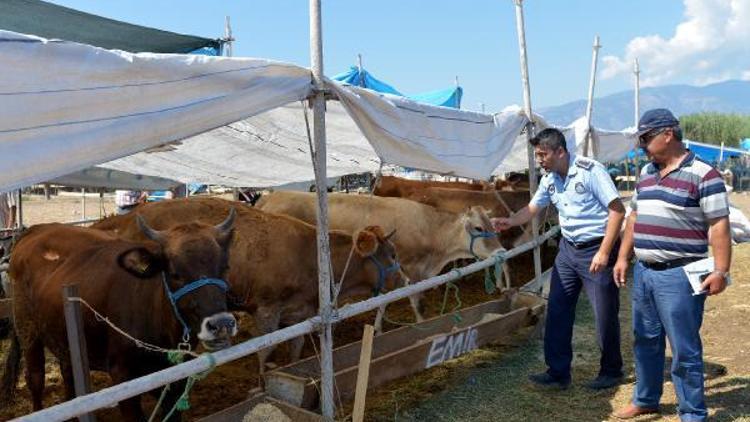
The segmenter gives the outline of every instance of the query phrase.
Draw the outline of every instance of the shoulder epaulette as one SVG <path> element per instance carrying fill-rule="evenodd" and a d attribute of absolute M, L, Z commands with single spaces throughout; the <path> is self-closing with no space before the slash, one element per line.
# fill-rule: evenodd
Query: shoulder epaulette
<path fill-rule="evenodd" d="M 594 161 L 589 160 L 585 158 L 580 158 L 576 159 L 575 165 L 580 168 L 582 168 L 586 170 L 590 170 L 594 167 L 595 163 Z"/>

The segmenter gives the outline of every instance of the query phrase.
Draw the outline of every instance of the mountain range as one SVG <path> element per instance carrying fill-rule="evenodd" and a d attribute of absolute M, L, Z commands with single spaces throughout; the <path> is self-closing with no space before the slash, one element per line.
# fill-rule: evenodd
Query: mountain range
<path fill-rule="evenodd" d="M 672 85 L 644 88 L 640 89 L 640 112 L 653 108 L 668 108 L 678 116 L 702 112 L 735 113 L 750 114 L 750 81 L 731 80 L 704 86 Z M 629 90 L 594 99 L 593 110 L 593 126 L 603 129 L 620 130 L 634 125 L 634 91 Z M 542 108 L 537 111 L 550 123 L 561 126 L 568 125 L 585 114 L 586 100 L 579 100 L 557 106 Z"/>

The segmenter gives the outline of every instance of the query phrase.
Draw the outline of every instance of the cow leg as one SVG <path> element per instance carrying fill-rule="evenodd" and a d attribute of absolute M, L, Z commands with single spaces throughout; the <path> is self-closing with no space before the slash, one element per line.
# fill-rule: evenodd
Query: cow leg
<path fill-rule="evenodd" d="M 509 267 L 507 263 L 503 263 L 502 265 L 502 269 L 504 277 L 505 288 L 510 289 L 512 285 L 512 280 L 511 282 Z"/>
<path fill-rule="evenodd" d="M 59 365 L 64 384 L 66 400 L 71 400 L 76 397 L 75 390 L 73 372 L 71 363 L 69 357 L 67 358 L 60 359 Z"/>
<path fill-rule="evenodd" d="M 45 367 L 44 346 L 40 339 L 34 339 L 26 350 L 25 358 L 26 368 L 26 374 L 25 374 L 27 385 L 32 397 L 33 410 L 35 411 L 43 409 L 43 398 L 45 378 Z"/>
<path fill-rule="evenodd" d="M 259 307 L 254 314 L 257 336 L 264 335 L 275 331 L 279 328 L 280 320 L 280 310 L 275 307 Z M 260 370 L 261 380 L 262 382 L 265 369 L 266 361 L 276 347 L 277 346 L 271 346 L 257 352 Z"/>
<path fill-rule="evenodd" d="M 386 310 L 386 305 L 381 305 L 378 309 L 375 320 L 374 325 L 375 332 L 378 334 L 382 334 L 382 326 L 384 317 Z"/>
<path fill-rule="evenodd" d="M 168 414 L 176 404 L 180 397 L 184 392 L 186 384 L 185 380 L 181 380 L 170 384 L 169 388 L 161 405 L 162 417 L 166 417 Z M 164 421 L 174 422 L 178 422 L 182 420 L 182 411 L 175 410 L 172 414 L 169 419 L 164 419 Z"/>
<path fill-rule="evenodd" d="M 417 322 L 423 322 L 424 320 L 422 313 L 424 310 L 421 302 L 421 298 L 422 294 L 419 293 L 414 295 L 409 296 L 409 300 Z"/>
<path fill-rule="evenodd" d="M 291 348 L 290 352 L 291 362 L 296 362 L 300 359 L 302 352 L 305 340 L 304 336 L 300 336 L 289 341 Z"/>
<path fill-rule="evenodd" d="M 124 421 L 144 421 L 146 418 L 141 406 L 141 396 L 138 395 L 131 398 L 118 402 L 118 406 Z M 126 365 L 121 362 L 114 362 L 111 366 L 109 371 L 113 384 L 119 384 L 127 381 L 133 378 Z"/>

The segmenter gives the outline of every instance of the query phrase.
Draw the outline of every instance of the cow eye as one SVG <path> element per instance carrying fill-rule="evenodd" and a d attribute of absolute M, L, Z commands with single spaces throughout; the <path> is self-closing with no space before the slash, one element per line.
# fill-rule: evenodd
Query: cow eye
<path fill-rule="evenodd" d="M 478 226 L 476 226 L 475 225 L 474 230 L 478 232 L 482 232 L 483 230 L 483 228 Z"/>

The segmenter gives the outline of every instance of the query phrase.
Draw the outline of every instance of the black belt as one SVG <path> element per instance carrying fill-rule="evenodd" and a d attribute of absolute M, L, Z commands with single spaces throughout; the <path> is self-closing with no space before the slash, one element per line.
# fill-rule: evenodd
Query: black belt
<path fill-rule="evenodd" d="M 601 244 L 604 238 L 603 237 L 599 237 L 587 241 L 579 242 L 574 242 L 567 239 L 566 240 L 570 245 L 577 249 L 582 249 L 590 247 Z"/>
<path fill-rule="evenodd" d="M 660 262 L 651 262 L 639 261 L 643 266 L 651 270 L 658 271 L 662 271 L 675 268 L 681 267 L 693 262 L 704 258 L 689 257 L 687 258 L 681 258 L 668 261 Z"/>

